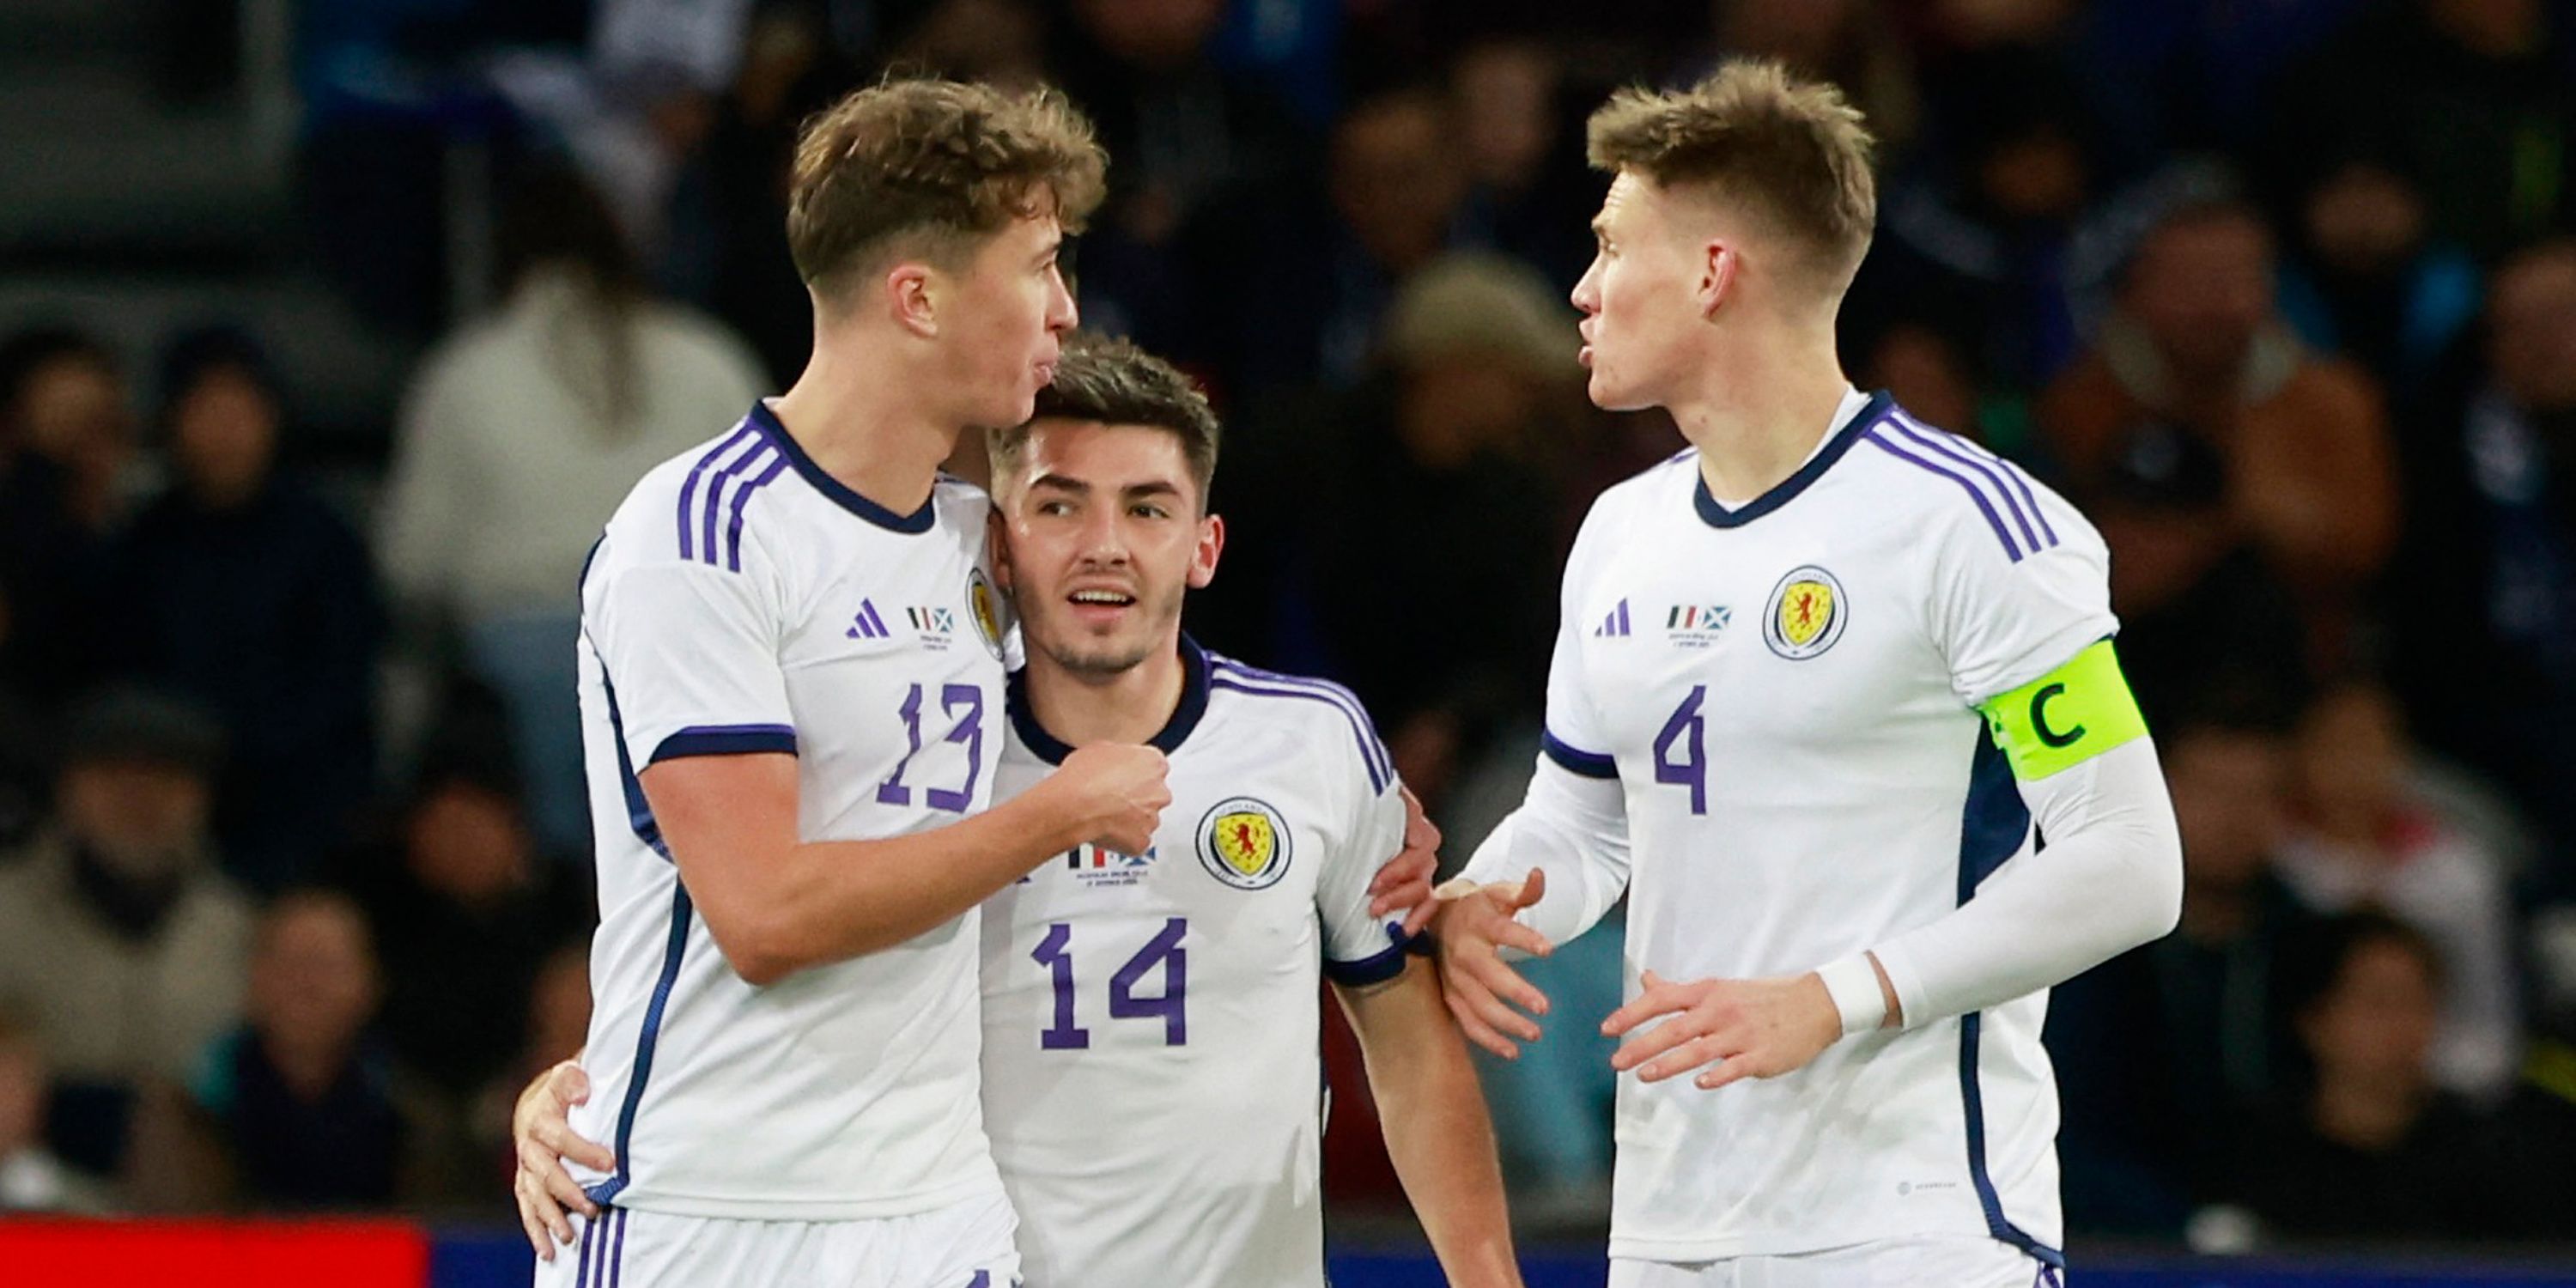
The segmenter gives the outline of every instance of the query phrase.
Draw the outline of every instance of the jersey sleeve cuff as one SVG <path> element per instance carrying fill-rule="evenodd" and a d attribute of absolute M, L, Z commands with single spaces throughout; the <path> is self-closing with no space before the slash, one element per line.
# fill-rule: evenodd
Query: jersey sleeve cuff
<path fill-rule="evenodd" d="M 1921 972 L 1909 958 L 1902 943 L 1887 943 L 1871 949 L 1896 996 L 1900 1012 L 1902 1028 L 1909 1031 L 1920 1028 L 1934 1017 L 1931 1000 L 1924 990 Z"/>
<path fill-rule="evenodd" d="M 1618 775 L 1615 758 L 1610 755 L 1584 751 L 1562 741 L 1552 731 L 1542 731 L 1542 749 L 1547 757 L 1569 772 L 1584 777 L 1596 779 L 1615 779 Z"/>
<path fill-rule="evenodd" d="M 791 726 L 780 724 L 745 724 L 736 725 L 688 726 L 664 738 L 647 759 L 647 765 L 690 757 L 766 753 L 798 754 L 796 731 Z"/>
<path fill-rule="evenodd" d="M 1342 961 L 1325 958 L 1323 972 L 1332 983 L 1346 987 L 1362 987 L 1387 981 L 1403 973 L 1408 956 L 1426 954 L 1431 946 L 1428 936 L 1405 936 L 1399 923 L 1390 923 L 1386 929 L 1390 942 L 1388 947 L 1367 957 L 1351 961 Z"/>

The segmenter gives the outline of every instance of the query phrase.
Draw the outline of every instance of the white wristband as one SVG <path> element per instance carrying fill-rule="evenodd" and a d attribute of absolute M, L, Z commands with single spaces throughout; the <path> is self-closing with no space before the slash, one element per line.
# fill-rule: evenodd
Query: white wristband
<path fill-rule="evenodd" d="M 1829 964 L 1816 970 L 1839 1012 L 1842 1036 L 1850 1036 L 1879 1028 L 1886 1018 L 1886 1004 L 1877 972 L 1864 952 Z"/>

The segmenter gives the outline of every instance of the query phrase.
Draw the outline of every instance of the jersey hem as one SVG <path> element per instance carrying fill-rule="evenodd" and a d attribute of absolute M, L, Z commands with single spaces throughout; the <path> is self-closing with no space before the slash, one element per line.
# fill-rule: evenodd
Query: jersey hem
<path fill-rule="evenodd" d="M 619 1208 L 698 1218 L 781 1221 L 812 1221 L 873 1220 L 918 1215 L 989 1194 L 1005 1194 L 997 1171 L 989 1177 L 978 1177 L 945 1186 L 871 1199 L 815 1199 L 790 1196 L 722 1197 L 643 1189 L 619 1194 L 614 1203 Z"/>

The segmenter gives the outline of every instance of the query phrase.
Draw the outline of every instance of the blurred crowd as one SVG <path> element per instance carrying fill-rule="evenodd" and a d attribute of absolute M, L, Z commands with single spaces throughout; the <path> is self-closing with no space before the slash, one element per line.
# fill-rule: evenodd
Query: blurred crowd
<path fill-rule="evenodd" d="M 1101 126 L 1112 196 L 1072 259 L 1084 320 L 1178 359 L 1208 384 L 1229 425 L 1215 501 L 1234 537 L 1189 626 L 1211 648 L 1357 688 L 1461 861 L 1529 775 L 1564 546 L 1598 489 L 1680 446 L 1661 415 L 1602 415 L 1585 402 L 1569 304 L 1603 180 L 1582 166 L 1582 118 L 1618 83 L 1685 81 L 1728 55 L 1771 55 L 1841 83 L 1882 139 L 1879 234 L 1844 315 L 1854 379 L 2023 463 L 2083 507 L 2108 539 L 2123 659 L 2156 731 L 2187 845 L 2182 929 L 2061 988 L 2051 1010 L 2070 1221 L 2079 1236 L 2576 1242 L 2576 796 L 2559 779 L 2576 767 L 2576 7 L 2554 0 L 1488 0 L 336 0 L 300 8 L 301 245 L 367 326 L 422 353 L 380 410 L 378 464 L 353 482 L 307 472 L 293 388 L 261 335 L 218 321 L 125 353 L 69 318 L 0 318 L 0 1209 L 405 1208 L 496 1213 L 505 1196 L 507 1095 L 584 1032 L 589 826 L 573 680 L 576 575 L 601 523 L 643 469 L 722 429 L 802 366 L 809 317 L 782 240 L 784 161 L 802 116 L 890 69 L 1063 86 Z M 1525 1062 L 1486 1069 L 1518 1197 L 1546 1212 L 1598 1209 L 1610 1159 L 1605 1054 L 1567 1024 Z M 453 317 L 459 197 L 490 197 L 491 309 Z M 1573 1014 L 1619 990 L 1615 928 L 1540 968 Z M 495 160 L 489 193 L 459 194 L 458 140 Z"/>

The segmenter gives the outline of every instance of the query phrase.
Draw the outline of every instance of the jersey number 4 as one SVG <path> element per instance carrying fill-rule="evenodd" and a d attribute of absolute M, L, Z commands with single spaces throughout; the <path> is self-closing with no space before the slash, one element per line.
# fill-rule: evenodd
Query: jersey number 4
<path fill-rule="evenodd" d="M 1691 814 L 1706 814 L 1705 720 L 1701 714 L 1706 685 L 1696 685 L 1663 725 L 1653 746 L 1656 782 L 1688 787 Z M 1677 748 L 1682 758 L 1674 759 Z"/>
<path fill-rule="evenodd" d="M 1160 931 L 1111 975 L 1108 1012 L 1113 1019 L 1162 1018 L 1166 1046 L 1185 1045 L 1187 952 L 1182 945 L 1188 929 L 1186 918 L 1168 918 Z M 1049 970 L 1053 987 L 1053 1023 L 1039 1034 L 1042 1050 L 1078 1050 L 1090 1047 L 1090 1031 L 1076 1024 L 1076 983 L 1070 923 L 1052 923 L 1030 958 Z M 1133 989 L 1158 964 L 1163 972 L 1161 996 L 1138 997 Z"/>

